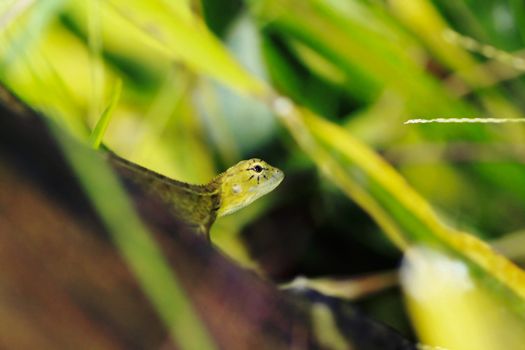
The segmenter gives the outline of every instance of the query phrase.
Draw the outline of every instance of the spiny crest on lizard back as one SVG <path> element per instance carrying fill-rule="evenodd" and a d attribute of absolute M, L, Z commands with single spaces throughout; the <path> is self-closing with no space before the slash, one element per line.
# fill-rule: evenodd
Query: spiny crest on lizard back
<path fill-rule="evenodd" d="M 217 177 L 221 185 L 221 204 L 217 213 L 219 217 L 230 214 L 248 205 L 260 197 L 271 191 L 279 185 L 284 177 L 283 172 L 277 168 L 271 166 L 261 159 L 254 158 L 242 161 L 233 166 Z"/>

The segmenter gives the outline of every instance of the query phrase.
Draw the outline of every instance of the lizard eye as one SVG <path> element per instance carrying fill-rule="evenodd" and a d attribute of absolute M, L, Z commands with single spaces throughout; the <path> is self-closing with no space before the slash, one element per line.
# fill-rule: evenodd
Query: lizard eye
<path fill-rule="evenodd" d="M 259 173 L 264 169 L 259 165 L 255 165 L 252 169 L 258 173 Z"/>

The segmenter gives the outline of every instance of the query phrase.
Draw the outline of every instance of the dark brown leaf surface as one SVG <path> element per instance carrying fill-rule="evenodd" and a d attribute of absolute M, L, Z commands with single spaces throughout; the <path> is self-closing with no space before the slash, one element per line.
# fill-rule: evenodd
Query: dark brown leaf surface
<path fill-rule="evenodd" d="M 132 274 L 119 254 L 41 118 L 18 102 L 6 90 L 1 90 L 0 127 L 0 349 L 148 349 L 177 347 L 168 341 L 167 332 Z M 413 349 L 412 345 L 387 328 L 357 316 L 347 304 L 282 292 L 250 271 L 240 268 L 209 244 L 207 240 L 182 227 L 157 198 L 153 198 L 127 179 L 123 178 L 138 213 L 162 247 L 175 273 L 219 348 L 228 349 L 282 349 L 329 348 L 325 341 L 319 341 L 311 321 L 311 307 L 314 302 L 326 303 L 334 313 L 341 334 L 357 349 Z"/>

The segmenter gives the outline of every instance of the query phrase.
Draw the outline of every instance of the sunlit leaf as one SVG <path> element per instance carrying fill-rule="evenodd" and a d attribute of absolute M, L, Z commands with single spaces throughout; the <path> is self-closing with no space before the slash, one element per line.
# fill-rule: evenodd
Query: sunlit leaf
<path fill-rule="evenodd" d="M 90 137 L 90 142 L 93 148 L 98 149 L 103 139 L 105 133 L 110 122 L 112 115 L 114 109 L 120 97 L 122 86 L 122 80 L 117 80 L 110 102 L 102 114 L 93 131 Z"/>

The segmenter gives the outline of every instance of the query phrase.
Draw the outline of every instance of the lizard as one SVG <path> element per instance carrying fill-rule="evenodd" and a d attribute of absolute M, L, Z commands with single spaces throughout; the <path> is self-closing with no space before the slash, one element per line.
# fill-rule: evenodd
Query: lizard
<path fill-rule="evenodd" d="M 257 199 L 275 189 L 284 180 L 284 173 L 279 169 L 258 158 L 241 161 L 215 177 L 209 182 L 203 185 L 191 184 L 176 180 L 157 173 L 122 158 L 113 153 L 109 153 L 109 158 L 114 168 L 120 172 L 126 173 L 131 180 L 144 188 L 153 195 L 157 196 L 170 207 L 171 211 L 177 218 L 200 234 L 204 234 L 209 239 L 209 231 L 216 218 L 231 214 L 247 206 Z"/>

